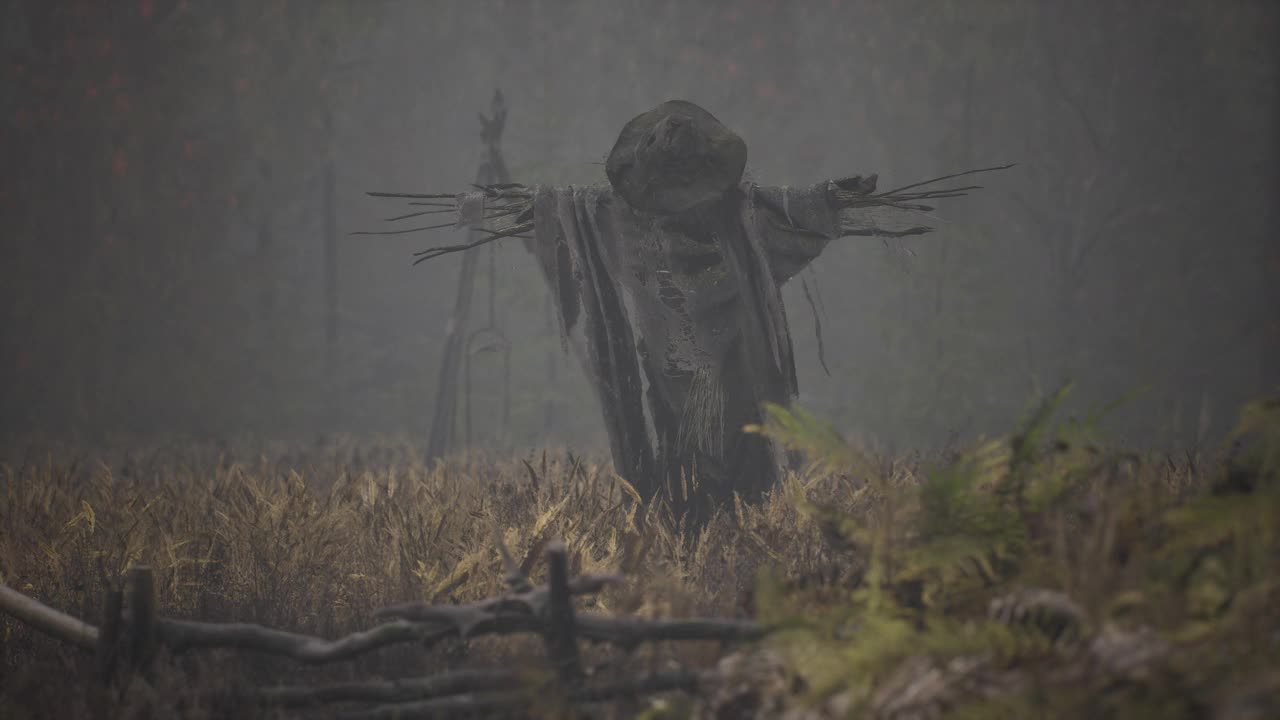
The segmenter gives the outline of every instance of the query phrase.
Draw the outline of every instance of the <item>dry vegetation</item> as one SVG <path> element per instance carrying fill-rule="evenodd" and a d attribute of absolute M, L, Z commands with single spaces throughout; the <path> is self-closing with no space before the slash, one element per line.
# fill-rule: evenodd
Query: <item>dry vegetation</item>
<path fill-rule="evenodd" d="M 1050 423 L 1049 405 L 1011 436 L 928 462 L 919 458 L 869 458 L 804 413 L 773 412 L 763 431 L 815 460 L 760 507 L 736 506 L 696 534 L 684 532 L 660 510 L 646 509 L 604 467 L 558 452 L 527 458 L 457 460 L 437 468 L 424 468 L 409 445 L 335 443 L 319 448 L 246 454 L 196 445 L 94 454 L 45 453 L 0 470 L 0 580 L 48 604 L 97 623 L 103 591 L 133 562 L 155 567 L 161 612 L 168 617 L 250 622 L 331 637 L 370 626 L 374 609 L 404 601 L 465 602 L 502 593 L 504 570 L 494 542 L 495 527 L 537 581 L 543 575 L 541 548 L 553 537 L 568 543 L 572 573 L 621 570 L 628 582 L 582 602 L 598 612 L 659 616 L 752 617 L 782 627 L 755 651 L 723 655 L 715 644 L 658 644 L 622 657 L 615 649 L 589 648 L 584 659 L 603 677 L 671 666 L 714 668 L 699 699 L 678 696 L 605 708 L 603 716 L 826 717 L 1267 717 L 1280 693 L 1280 403 L 1251 405 L 1230 452 L 1219 459 L 1152 457 L 1105 450 L 1084 423 Z M 219 651 L 165 659 L 152 681 L 110 691 L 99 688 L 89 656 L 0 617 L 0 708 L 5 718 L 272 716 L 266 709 L 214 704 L 244 687 L 424 675 L 451 667 L 540 666 L 544 652 L 535 638 L 486 637 L 447 646 L 390 648 L 358 661 L 316 668 L 272 658 Z"/>

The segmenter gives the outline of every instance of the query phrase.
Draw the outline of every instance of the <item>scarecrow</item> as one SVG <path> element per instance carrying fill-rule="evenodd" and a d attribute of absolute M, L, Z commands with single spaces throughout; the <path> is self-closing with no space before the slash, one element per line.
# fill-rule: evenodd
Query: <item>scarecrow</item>
<path fill-rule="evenodd" d="M 663 496 L 696 524 L 736 494 L 755 501 L 774 484 L 790 460 L 763 436 L 743 432 L 744 426 L 759 422 L 764 403 L 787 405 L 799 392 L 793 350 L 780 288 L 820 254 L 831 240 L 848 236 L 901 237 L 929 232 L 932 228 L 911 223 L 915 214 L 933 209 L 920 201 L 963 195 L 977 186 L 926 190 L 925 186 L 978 170 L 876 193 L 876 175 L 827 180 L 808 187 L 761 186 L 743 179 L 748 151 L 743 140 L 697 104 L 679 100 L 666 102 L 626 123 L 605 164 L 609 184 L 558 187 L 509 183 L 481 186 L 465 194 L 370 194 L 406 198 L 433 206 L 424 213 L 457 213 L 456 222 L 398 232 L 449 226 L 478 229 L 482 236 L 467 243 L 417 252 L 418 262 L 507 237 L 521 237 L 538 262 L 553 295 L 565 344 L 577 348 L 602 410 L 616 472 L 648 498 Z"/>

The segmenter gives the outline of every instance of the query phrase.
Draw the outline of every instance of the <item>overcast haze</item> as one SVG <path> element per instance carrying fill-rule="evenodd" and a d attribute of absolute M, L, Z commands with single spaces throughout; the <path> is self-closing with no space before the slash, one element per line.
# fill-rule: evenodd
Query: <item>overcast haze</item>
<path fill-rule="evenodd" d="M 451 231 L 384 237 L 350 236 L 351 231 L 381 229 L 404 205 L 368 197 L 365 191 L 452 192 L 467 189 L 481 156 L 477 115 L 500 88 L 510 109 L 502 148 L 515 180 L 528 184 L 604 182 L 603 161 L 625 121 L 668 98 L 696 101 L 747 140 L 750 177 L 763 184 L 806 184 L 846 175 L 879 173 L 883 188 L 975 167 L 1017 162 L 1013 169 L 983 177 L 983 192 L 939 204 L 937 233 L 901 242 L 850 237 L 833 243 L 806 273 L 822 327 L 828 375 L 820 363 L 813 316 L 797 278 L 783 292 L 798 357 L 802 403 L 847 432 L 906 450 L 1006 430 L 1037 396 L 1072 378 L 1078 410 L 1143 390 L 1112 421 L 1118 437 L 1180 448 L 1220 435 L 1241 405 L 1280 383 L 1277 109 L 1280 4 L 1267 1 L 926 2 L 312 1 L 83 3 L 10 0 L 4 4 L 0 212 L 3 216 L 0 426 L 8 444 L 36 435 L 97 439 L 112 435 L 301 438 L 336 432 L 425 440 L 460 255 L 411 266 L 412 251 L 461 239 Z M 496 251 L 495 321 L 512 342 L 512 426 L 496 438 L 502 367 L 490 354 L 475 356 L 474 442 L 520 449 L 547 444 L 597 448 L 605 441 L 587 384 L 553 333 L 541 274 L 520 244 Z M 326 176 L 332 176 L 337 239 L 337 338 L 328 348 L 325 259 Z M 488 323 L 488 255 L 482 255 L 471 327 Z"/>

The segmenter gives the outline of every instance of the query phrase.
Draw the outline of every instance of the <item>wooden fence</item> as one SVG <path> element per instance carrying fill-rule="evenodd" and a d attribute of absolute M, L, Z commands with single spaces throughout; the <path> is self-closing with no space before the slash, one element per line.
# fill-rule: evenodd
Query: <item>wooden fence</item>
<path fill-rule="evenodd" d="M 585 575 L 569 578 L 565 545 L 557 541 L 547 545 L 548 584 L 535 588 L 500 543 L 509 591 L 501 596 L 461 605 L 402 604 L 377 611 L 380 625 L 333 640 L 243 623 L 211 623 L 163 618 L 157 612 L 153 574 L 147 566 L 134 567 L 127 573 L 124 591 L 109 591 L 103 599 L 103 625 L 98 628 L 0 584 L 0 610 L 51 636 L 95 652 L 101 680 L 112 684 L 149 672 L 161 647 L 173 654 L 217 648 L 251 651 L 289 658 L 308 665 L 345 661 L 389 645 L 413 643 L 428 647 L 448 638 L 467 639 L 483 635 L 541 634 L 555 690 L 570 703 L 593 703 L 670 691 L 697 692 L 703 676 L 693 671 L 642 673 L 620 682 L 593 685 L 582 667 L 578 644 L 580 638 L 631 650 L 642 643 L 665 640 L 711 640 L 732 644 L 761 638 L 768 630 L 755 622 L 719 618 L 663 619 L 626 618 L 574 612 L 572 596 L 595 594 L 622 579 L 616 575 Z M 320 687 L 262 687 L 243 699 L 265 706 L 295 708 L 342 705 L 338 718 L 425 718 L 462 713 L 494 713 L 518 709 L 528 703 L 530 690 L 518 688 L 522 679 L 514 670 L 458 670 L 422 678 L 333 684 Z"/>

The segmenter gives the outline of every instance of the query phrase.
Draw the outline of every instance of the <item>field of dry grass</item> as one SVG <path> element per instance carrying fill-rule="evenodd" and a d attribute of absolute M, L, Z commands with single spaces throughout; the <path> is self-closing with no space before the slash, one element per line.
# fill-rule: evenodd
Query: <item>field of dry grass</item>
<path fill-rule="evenodd" d="M 1263 718 L 1280 695 L 1280 470 L 1276 404 L 1259 403 L 1246 416 L 1234 458 L 1143 456 L 1107 450 L 1078 425 L 1052 432 L 1037 418 L 1011 435 L 941 458 L 867 457 L 805 415 L 776 414 L 763 430 L 816 460 L 758 507 L 737 505 L 697 533 L 683 533 L 661 509 L 645 508 L 604 466 L 557 451 L 526 457 L 460 459 L 428 469 L 409 445 L 365 442 L 238 452 L 192 444 L 113 451 L 32 453 L 0 470 L 0 581 L 52 606 L 96 624 L 104 591 L 133 563 L 155 568 L 160 610 L 166 617 L 248 622 L 330 637 L 371 626 L 374 609 L 406 601 L 466 602 L 503 593 L 503 570 L 494 531 L 537 581 L 544 573 L 541 550 L 552 537 L 567 543 L 572 573 L 622 571 L 627 581 L 582 604 L 596 612 L 656 617 L 749 617 L 785 628 L 718 665 L 719 684 L 702 695 L 603 708 L 601 716 L 702 717 L 1027 717 L 1196 717 Z M 361 678 L 421 676 L 453 667 L 540 666 L 544 652 L 536 637 L 486 637 L 432 648 L 394 647 L 352 662 L 312 668 L 281 659 L 220 651 L 163 659 L 153 681 L 113 693 L 97 686 L 92 657 L 0 616 L 0 710 L 5 718 L 218 716 L 206 698 L 252 685 L 316 684 Z M 583 659 L 601 676 L 672 667 L 716 668 L 723 650 L 712 643 L 659 643 L 624 659 L 611 648 L 588 648 Z"/>

